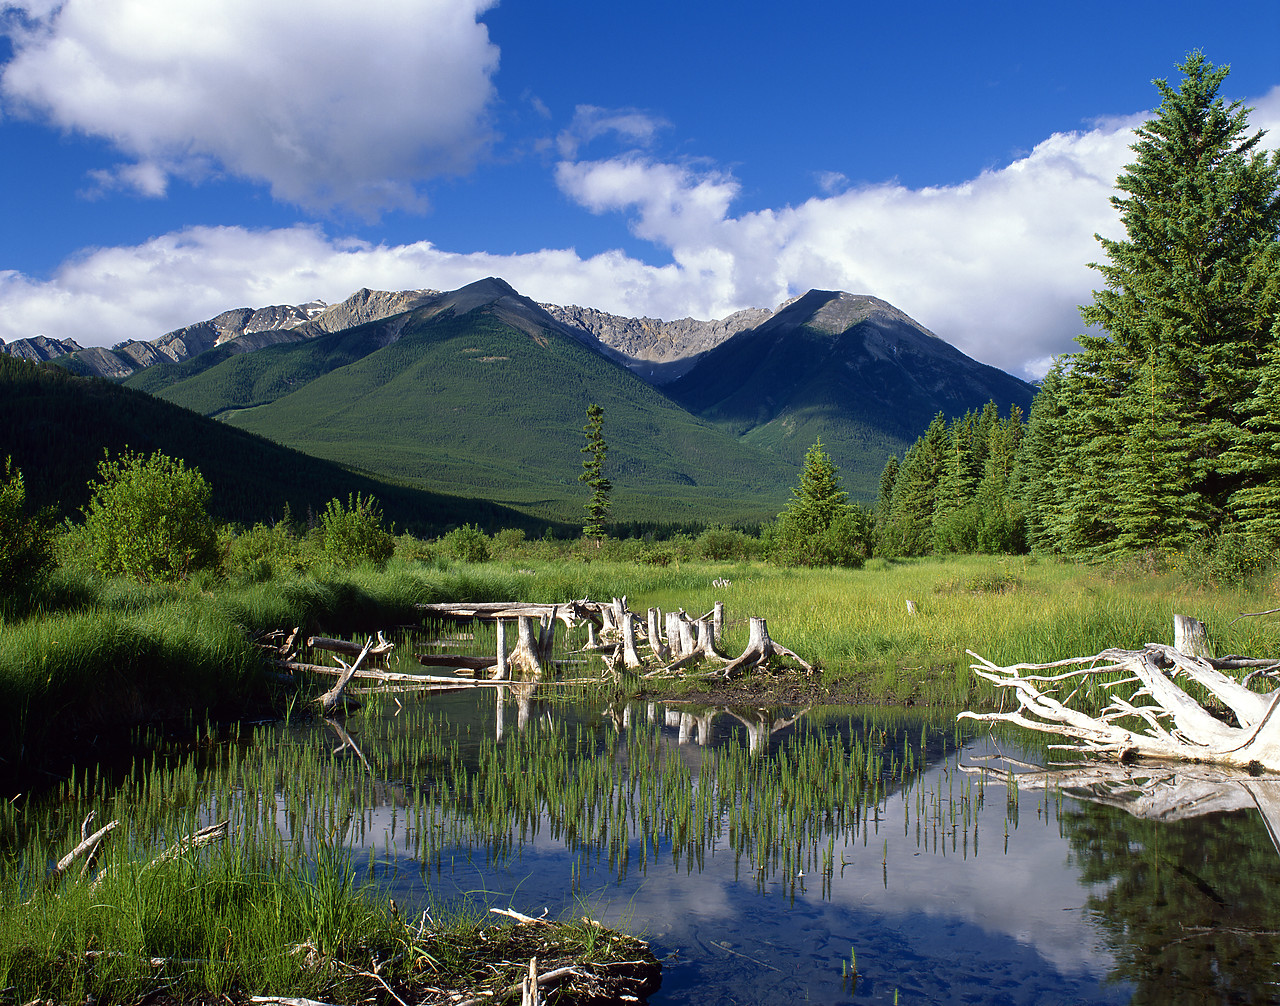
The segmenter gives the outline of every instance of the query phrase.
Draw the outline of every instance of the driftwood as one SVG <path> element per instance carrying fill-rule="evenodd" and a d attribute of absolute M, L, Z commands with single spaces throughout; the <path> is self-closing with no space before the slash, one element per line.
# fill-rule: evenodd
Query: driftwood
<path fill-rule="evenodd" d="M 976 674 L 1017 697 L 1018 710 L 986 713 L 962 712 L 959 718 L 1008 722 L 1071 739 L 1069 747 L 1120 759 L 1140 757 L 1280 770 L 1280 688 L 1262 695 L 1223 673 L 1223 669 L 1238 669 L 1245 658 L 1229 657 L 1221 661 L 1188 655 L 1169 645 L 1151 644 L 1138 651 L 1111 649 L 1090 657 L 1072 658 L 1045 664 L 1018 664 L 1002 668 L 969 651 L 980 662 L 971 666 Z M 1111 702 L 1095 717 L 1072 708 L 1068 703 L 1081 688 L 1102 675 L 1120 675 L 1119 680 L 1097 683 L 1111 692 Z M 1229 710 L 1230 718 L 1222 718 L 1203 706 L 1179 684 L 1179 679 L 1195 683 Z M 1128 698 L 1116 694 L 1120 686 L 1138 685 Z M 1070 687 L 1072 692 L 1061 700 L 1056 693 Z"/>
<path fill-rule="evenodd" d="M 370 637 L 352 665 L 344 665 L 343 672 L 335 686 L 316 700 L 322 714 L 327 717 L 336 711 L 342 701 L 342 694 L 348 683 L 356 672 L 371 648 L 373 641 Z"/>

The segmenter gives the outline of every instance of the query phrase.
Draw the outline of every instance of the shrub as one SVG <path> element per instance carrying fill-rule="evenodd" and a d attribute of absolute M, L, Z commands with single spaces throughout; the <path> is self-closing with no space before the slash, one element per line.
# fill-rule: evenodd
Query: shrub
<path fill-rule="evenodd" d="M 143 582 L 183 580 L 195 570 L 214 565 L 218 558 L 215 528 L 206 508 L 212 490 L 198 470 L 157 452 L 149 457 L 126 450 L 115 462 L 106 456 L 99 466 L 99 481 L 91 484 L 92 496 L 84 511 L 88 558 L 99 572 L 109 576 L 128 576 Z"/>
<path fill-rule="evenodd" d="M 251 529 L 231 537 L 226 544 L 224 564 L 227 574 L 257 582 L 271 579 L 276 576 L 305 569 L 309 564 L 307 542 L 299 538 L 286 512 L 285 518 L 273 525 L 257 524 Z"/>
<path fill-rule="evenodd" d="M 439 539 L 438 543 L 441 554 L 458 561 L 477 563 L 489 561 L 490 557 L 489 539 L 478 526 L 465 524 L 450 531 Z"/>
<path fill-rule="evenodd" d="M 340 564 L 367 562 L 380 566 L 384 565 L 394 552 L 395 540 L 390 530 L 385 526 L 379 503 L 372 495 L 364 497 L 357 493 L 350 495 L 346 506 L 337 498 L 331 500 L 320 518 L 320 536 L 324 553 L 327 557 Z"/>
<path fill-rule="evenodd" d="M 7 459 L 3 480 L 0 484 L 0 597 L 8 597 L 27 592 L 45 575 L 53 562 L 52 517 L 47 510 L 34 515 L 25 515 L 26 496 L 25 485 L 21 471 L 13 468 L 11 459 Z"/>
<path fill-rule="evenodd" d="M 713 526 L 703 531 L 695 541 L 695 549 L 699 557 L 709 561 L 734 561 L 751 558 L 754 550 L 754 541 L 742 532 L 735 529 L 718 526 Z"/>
<path fill-rule="evenodd" d="M 1237 527 L 1228 525 L 1217 534 L 1200 540 L 1188 549 L 1186 556 L 1186 575 L 1192 582 L 1211 587 L 1229 587 L 1243 585 L 1274 569 L 1276 564 L 1276 554 L 1271 543 L 1257 536 L 1246 533 Z"/>

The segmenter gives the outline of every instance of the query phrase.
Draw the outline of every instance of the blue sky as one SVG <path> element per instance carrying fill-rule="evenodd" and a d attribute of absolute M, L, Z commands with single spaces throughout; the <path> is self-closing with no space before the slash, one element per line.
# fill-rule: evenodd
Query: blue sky
<path fill-rule="evenodd" d="M 64 0 L 0 2 L 0 339 L 44 334 L 90 345 L 149 338 L 232 307 L 342 299 L 359 287 L 448 289 L 495 274 L 535 299 L 653 317 L 719 317 L 745 306 L 771 306 L 814 286 L 882 296 L 972 356 L 1032 377 L 1081 330 L 1076 310 L 1095 284 L 1096 232 L 1118 233 L 1107 195 L 1128 157 L 1129 132 L 1156 104 L 1152 77 L 1177 78 L 1176 65 L 1194 47 L 1232 68 L 1225 93 L 1256 107 L 1253 122 L 1280 137 L 1280 4 L 1274 0 L 1008 4 L 720 3 L 445 0 Z"/>

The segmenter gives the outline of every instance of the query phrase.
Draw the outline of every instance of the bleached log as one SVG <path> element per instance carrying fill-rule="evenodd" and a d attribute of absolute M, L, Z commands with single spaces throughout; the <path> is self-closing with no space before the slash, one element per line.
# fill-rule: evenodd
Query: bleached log
<path fill-rule="evenodd" d="M 1073 747 L 1096 754 L 1120 758 L 1142 757 L 1280 770 L 1280 716 L 1275 715 L 1280 698 L 1280 689 L 1266 694 L 1254 693 L 1226 676 L 1205 659 L 1189 657 L 1166 645 L 1150 644 L 1141 651 L 1108 650 L 1091 657 L 1075 658 L 1047 664 L 1018 664 L 1002 668 L 969 651 L 978 662 L 971 667 L 977 675 L 1017 697 L 1018 710 L 988 713 L 962 712 L 959 718 L 1007 722 L 1070 739 Z M 1066 704 L 1089 679 L 1115 672 L 1124 676 L 1121 682 L 1103 683 L 1112 692 L 1111 702 L 1096 716 L 1087 715 Z M 1210 713 L 1178 684 L 1178 677 L 1194 681 L 1231 708 L 1238 725 L 1227 723 Z M 1115 693 L 1120 683 L 1138 686 L 1128 698 Z M 1073 686 L 1072 694 L 1060 700 L 1056 693 L 1067 685 Z"/>
<path fill-rule="evenodd" d="M 310 636 L 305 643 L 309 649 L 320 649 L 350 655 L 358 655 L 362 649 L 361 644 L 334 638 L 318 636 Z M 386 640 L 381 631 L 378 631 L 375 644 L 369 647 L 367 656 L 372 659 L 389 655 L 394 649 L 394 644 Z"/>
<path fill-rule="evenodd" d="M 421 665 L 431 667 L 448 667 L 476 671 L 488 671 L 495 666 L 495 658 L 487 656 L 464 655 L 456 654 L 415 654 L 416 658 Z"/>

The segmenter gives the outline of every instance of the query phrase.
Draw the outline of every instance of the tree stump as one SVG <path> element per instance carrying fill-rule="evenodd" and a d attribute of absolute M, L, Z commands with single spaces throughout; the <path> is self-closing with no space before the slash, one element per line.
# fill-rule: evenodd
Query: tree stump
<path fill-rule="evenodd" d="M 813 672 L 813 667 L 792 651 L 778 644 L 769 637 L 766 618 L 752 616 L 749 622 L 749 639 L 747 648 L 742 655 L 725 666 L 720 672 L 726 679 L 746 668 L 765 669 L 773 657 L 790 657 L 798 663 L 808 672 Z"/>
<path fill-rule="evenodd" d="M 647 620 L 648 640 L 650 648 L 657 660 L 665 663 L 669 658 L 669 650 L 664 641 L 660 631 L 660 625 L 662 614 L 658 607 L 649 607 L 647 614 Z"/>
<path fill-rule="evenodd" d="M 1174 648 L 1186 656 L 1210 659 L 1214 657 L 1213 648 L 1208 638 L 1205 624 L 1189 616 L 1174 614 L 1173 618 L 1175 639 Z"/>
<path fill-rule="evenodd" d="M 532 616 L 522 615 L 517 618 L 518 636 L 517 643 L 508 659 L 511 677 L 526 680 L 540 680 L 543 672 L 539 651 L 540 638 L 535 637 Z"/>

